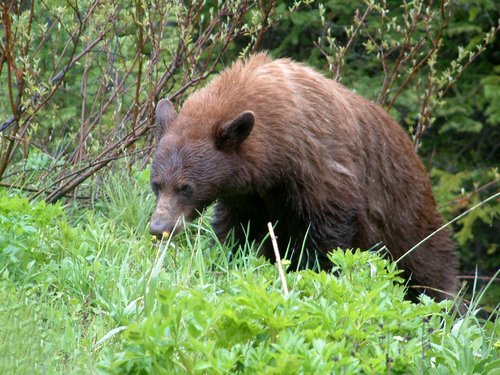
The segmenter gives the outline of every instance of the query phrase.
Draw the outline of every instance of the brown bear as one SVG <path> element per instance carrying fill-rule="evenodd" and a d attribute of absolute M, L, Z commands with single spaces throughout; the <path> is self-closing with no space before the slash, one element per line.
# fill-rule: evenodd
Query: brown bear
<path fill-rule="evenodd" d="M 287 59 L 272 60 L 265 52 L 235 63 L 204 88 L 192 94 L 178 113 L 166 98 L 158 103 L 156 111 L 158 144 L 152 165 L 151 182 L 158 201 L 149 229 L 155 236 L 181 228 L 183 220 L 190 221 L 203 209 L 215 201 L 212 227 L 221 242 L 230 237 L 243 244 L 246 239 L 259 243 L 267 236 L 267 222 L 274 222 L 280 250 L 292 261 L 291 269 L 309 267 L 312 260 L 324 269 L 330 268 L 327 253 L 339 247 L 367 249 L 380 242 L 386 246 L 393 259 L 397 259 L 413 246 L 440 227 L 443 221 L 437 211 L 426 172 L 409 138 L 402 129 L 382 108 L 306 66 Z M 426 293 L 439 300 L 454 296 L 457 289 L 457 263 L 449 233 L 444 229 L 431 237 L 398 264 L 411 284 L 427 287 Z M 270 241 L 263 241 L 260 250 L 262 255 L 274 259 Z"/>

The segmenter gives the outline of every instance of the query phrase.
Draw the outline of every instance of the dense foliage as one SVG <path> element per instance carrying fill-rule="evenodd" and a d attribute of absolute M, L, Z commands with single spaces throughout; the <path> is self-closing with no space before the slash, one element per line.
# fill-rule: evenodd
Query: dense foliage
<path fill-rule="evenodd" d="M 141 207 L 152 206 L 152 196 L 138 194 L 147 184 L 147 175 L 137 173 L 135 179 L 108 177 L 109 188 L 101 204 L 84 213 L 74 209 L 69 217 L 62 206 L 33 203 L 0 189 L 1 208 L 0 219 L 12 232 L 1 237 L 2 245 L 13 243 L 17 249 L 8 257 L 0 257 L 0 295 L 3 301 L 0 313 L 0 372 L 5 373 L 170 373 L 371 373 L 476 373 L 493 374 L 498 366 L 499 322 L 477 319 L 475 310 L 481 298 L 479 291 L 469 312 L 464 317 L 454 316 L 451 301 L 438 304 L 423 296 L 420 305 L 402 299 L 405 291 L 394 265 L 375 253 L 338 250 L 331 255 L 338 275 L 308 271 L 290 272 L 286 277 L 290 294 L 284 295 L 276 266 L 256 257 L 250 245 L 231 258 L 230 250 L 217 243 L 207 246 L 215 238 L 203 216 L 188 233 L 172 241 L 153 242 L 136 229 L 144 225 Z M 124 199 L 131 209 L 122 210 Z"/>
<path fill-rule="evenodd" d="M 403 299 L 404 289 L 398 282 L 394 266 L 368 252 L 344 252 L 339 250 L 330 257 L 341 274 L 338 278 L 330 274 L 307 271 L 289 274 L 288 280 L 293 291 L 284 297 L 277 282 L 277 269 L 268 264 L 251 263 L 244 270 L 233 270 L 222 275 L 216 283 L 194 286 L 187 290 L 181 286 L 158 291 L 159 312 L 138 323 L 130 325 L 125 333 L 124 349 L 106 358 L 102 367 L 111 373 L 233 373 L 254 374 L 259 373 L 290 374 L 313 373 L 319 374 L 338 373 L 415 373 L 448 371 L 452 373 L 491 373 L 499 363 L 493 347 L 482 338 L 480 328 L 468 319 L 455 321 L 445 314 L 440 306 L 424 298 L 422 305 L 413 305 Z"/>

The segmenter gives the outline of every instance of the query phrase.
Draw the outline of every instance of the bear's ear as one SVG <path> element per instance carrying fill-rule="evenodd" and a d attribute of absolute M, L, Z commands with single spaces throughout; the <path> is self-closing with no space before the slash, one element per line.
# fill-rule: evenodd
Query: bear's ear
<path fill-rule="evenodd" d="M 233 150 L 238 148 L 241 144 L 249 135 L 254 125 L 255 119 L 253 112 L 249 111 L 244 111 L 237 116 L 237 117 L 223 125 L 217 130 L 215 141 L 216 147 L 219 149 Z"/>
<path fill-rule="evenodd" d="M 163 134 L 164 131 L 172 121 L 176 118 L 177 114 L 173 105 L 168 99 L 162 99 L 157 103 L 156 110 L 156 124 L 155 137 L 158 141 Z"/>

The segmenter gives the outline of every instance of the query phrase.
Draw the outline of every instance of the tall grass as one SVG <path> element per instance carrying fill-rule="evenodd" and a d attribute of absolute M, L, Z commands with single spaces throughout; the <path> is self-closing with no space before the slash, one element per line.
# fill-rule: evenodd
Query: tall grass
<path fill-rule="evenodd" d="M 436 304 L 424 296 L 419 306 L 403 300 L 404 287 L 400 282 L 394 265 L 372 253 L 336 252 L 332 255 L 339 277 L 310 271 L 290 272 L 285 276 L 291 293 L 284 297 L 276 267 L 255 256 L 257 244 L 246 243 L 237 251 L 218 242 L 208 223 L 210 213 L 205 213 L 174 239 L 153 240 L 146 230 L 154 202 L 149 190 L 147 171 L 132 175 L 109 175 L 92 209 L 85 212 L 34 203 L 0 189 L 0 299 L 0 373 L 185 373 L 310 373 L 341 372 L 492 373 L 498 366 L 499 327 L 496 321 L 482 321 L 476 314 L 483 292 L 474 294 L 472 307 L 464 317 L 449 315 L 450 303 Z"/>

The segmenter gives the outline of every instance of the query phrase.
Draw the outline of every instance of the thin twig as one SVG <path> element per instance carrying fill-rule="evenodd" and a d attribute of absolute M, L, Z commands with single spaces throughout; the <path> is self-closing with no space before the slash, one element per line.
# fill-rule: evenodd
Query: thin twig
<path fill-rule="evenodd" d="M 468 202 L 472 197 L 474 195 L 490 187 L 499 183 L 500 182 L 500 178 L 497 178 L 485 184 L 476 188 L 472 191 L 465 195 L 463 195 L 458 198 L 452 200 L 439 206 L 438 208 L 439 210 L 445 207 L 450 205 L 454 205 L 460 203 Z"/>
<path fill-rule="evenodd" d="M 343 50 L 339 51 L 336 57 L 334 65 L 332 67 L 333 79 L 337 81 L 340 79 L 340 75 L 343 64 L 343 60 L 347 53 L 347 52 L 351 47 L 365 21 L 366 17 L 370 14 L 372 10 L 372 6 L 368 5 L 364 13 L 360 18 L 359 13 L 359 9 L 357 9 L 354 19 L 354 24 L 356 24 L 356 27 L 352 33 Z M 356 18 L 358 21 L 358 23 L 355 22 Z"/>
<path fill-rule="evenodd" d="M 500 196 L 500 192 L 497 193 L 482 201 L 472 207 L 456 217 L 433 232 L 426 237 L 415 245 L 394 262 L 397 263 L 399 262 L 415 250 L 422 244 L 439 232 L 445 228 L 466 215 L 477 208 L 486 203 Z"/>
<path fill-rule="evenodd" d="M 276 238 L 271 222 L 268 222 L 268 228 L 270 235 L 270 236 L 276 259 L 276 264 L 277 262 L 280 278 L 281 278 L 284 295 L 287 296 L 289 292 L 288 293 L 288 289 L 284 271 L 282 265 Z"/>
<path fill-rule="evenodd" d="M 473 280 L 477 279 L 483 281 L 490 281 L 492 280 L 496 282 L 500 282 L 500 279 L 495 277 L 487 276 L 469 275 L 459 275 L 458 278 L 461 279 Z"/>
<path fill-rule="evenodd" d="M 0 187 L 5 187 L 11 189 L 19 190 L 29 192 L 37 192 L 40 190 L 39 189 L 22 186 L 14 185 L 15 184 L 5 183 L 0 181 Z M 78 199 L 86 200 L 90 199 L 90 196 L 84 196 L 64 195 L 67 197 L 72 197 Z M 47 194 L 51 193 L 50 191 L 46 191 Z"/>

